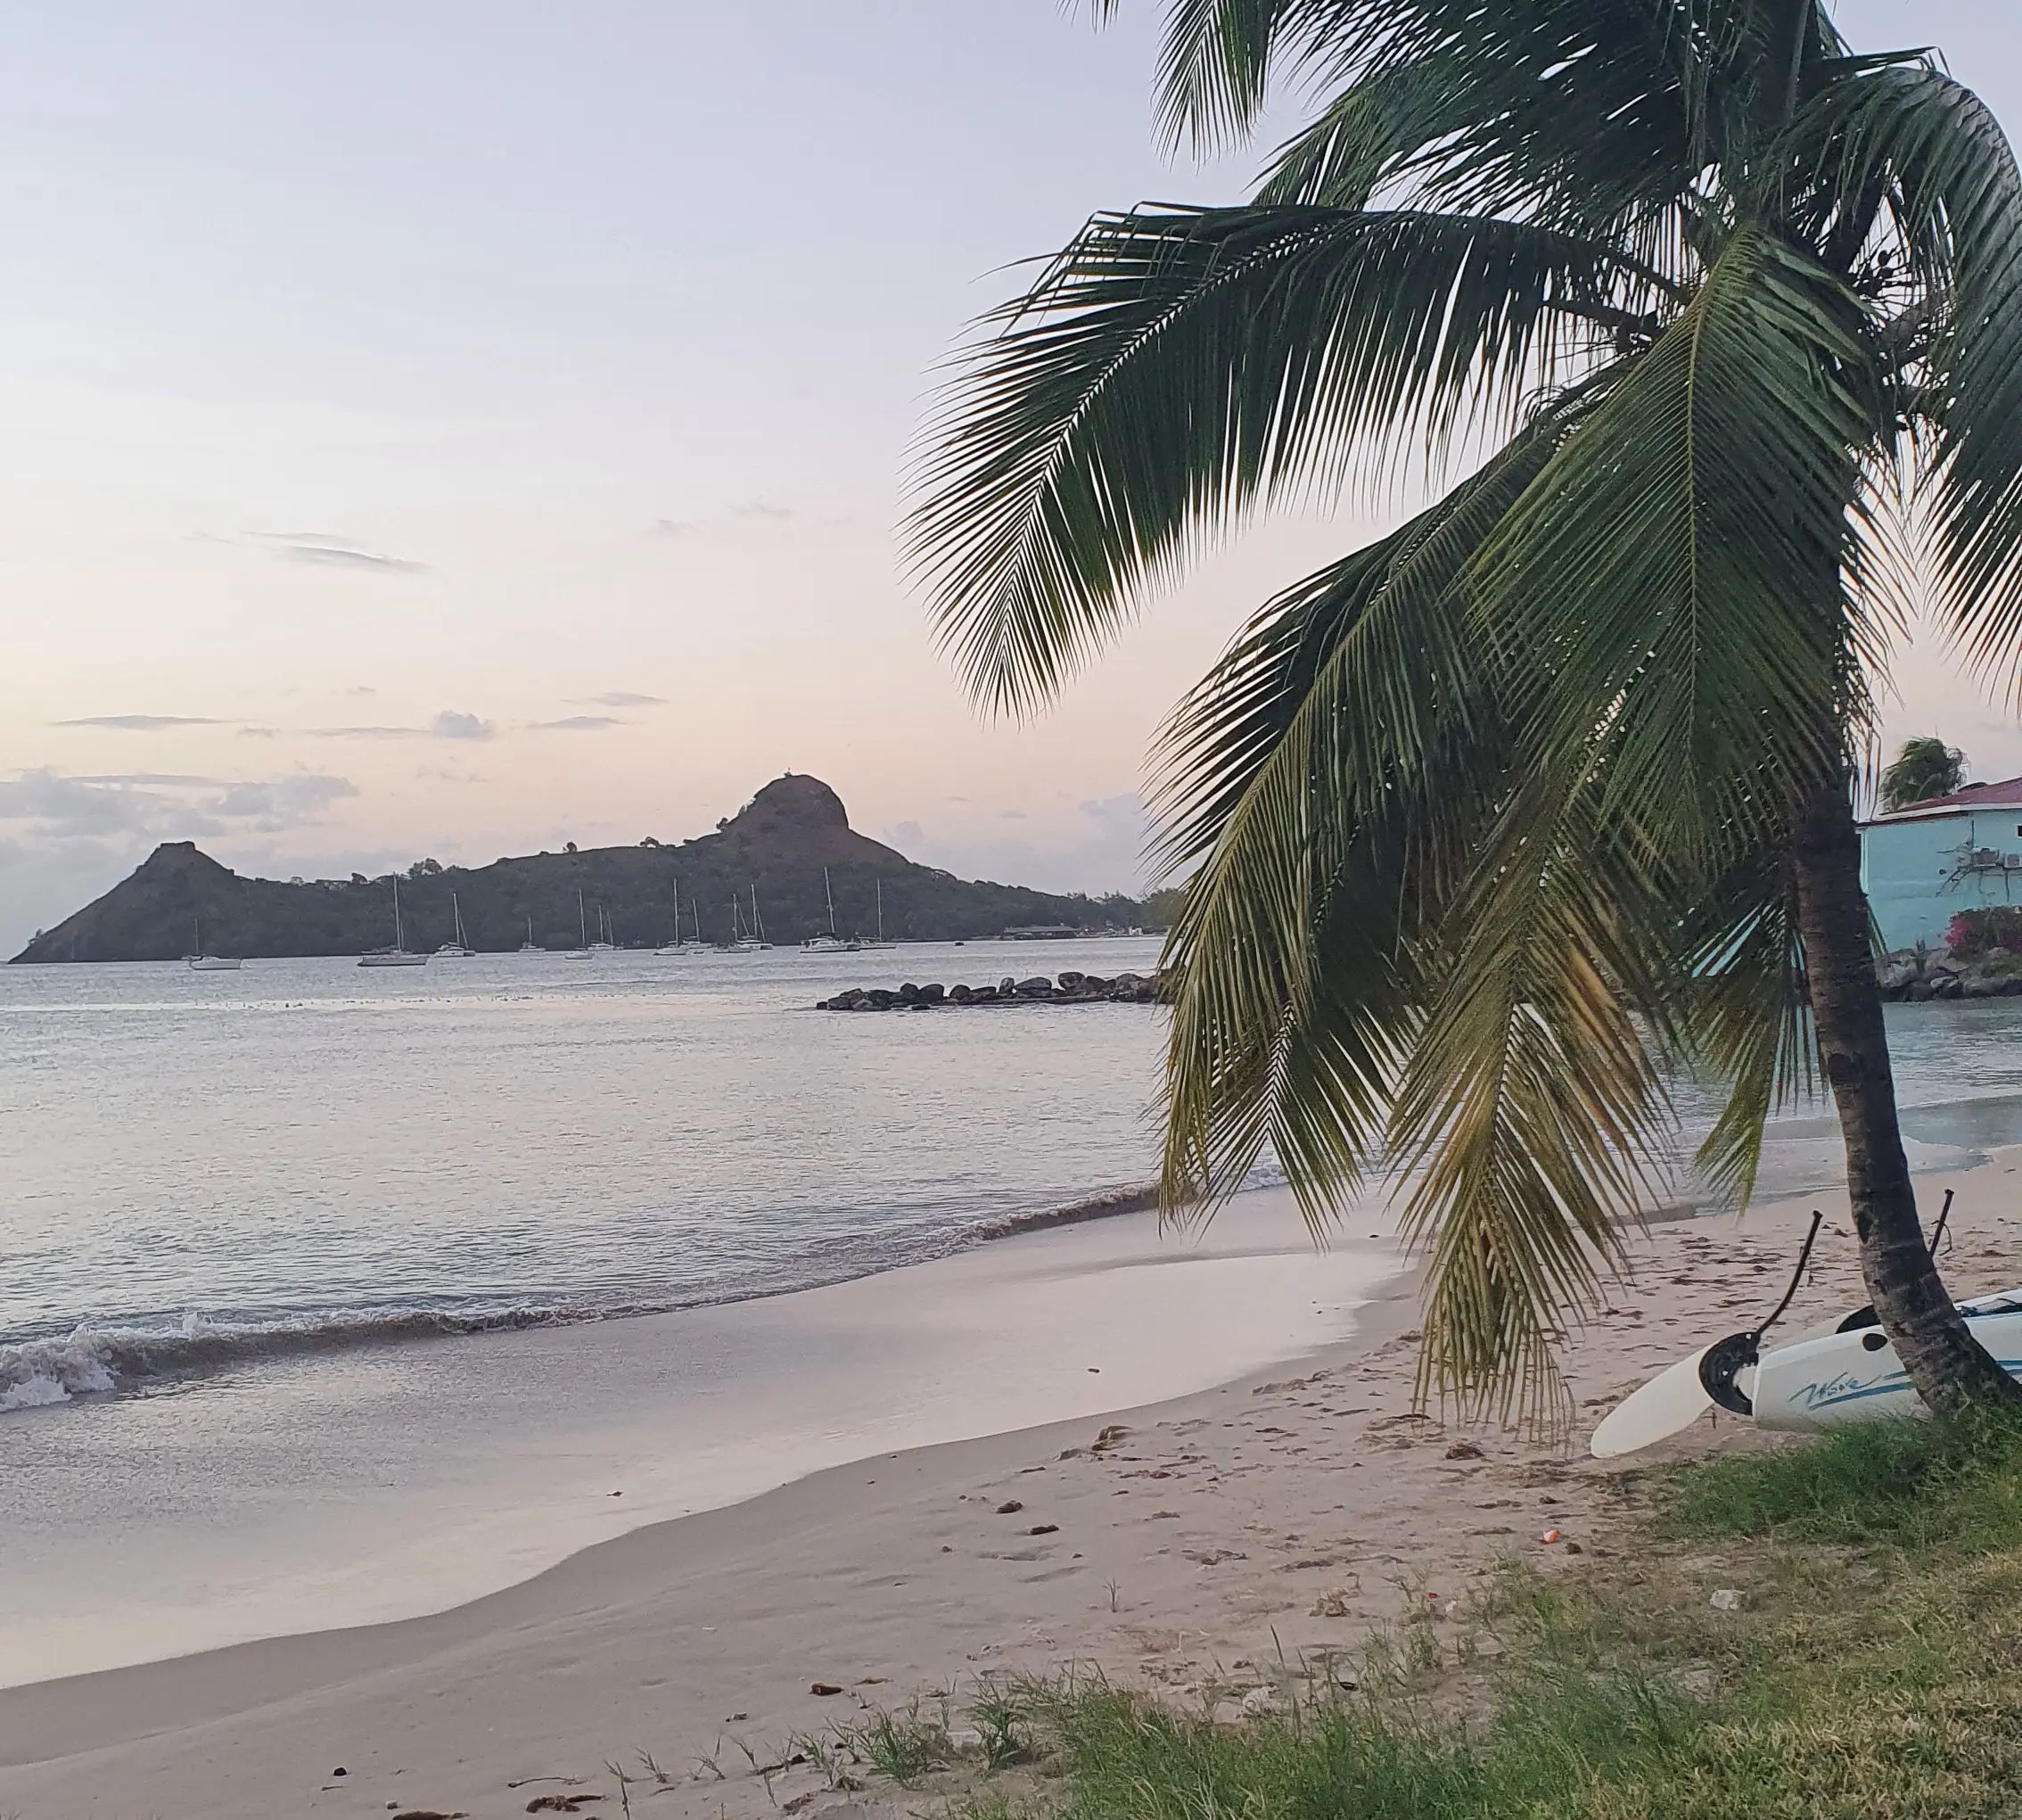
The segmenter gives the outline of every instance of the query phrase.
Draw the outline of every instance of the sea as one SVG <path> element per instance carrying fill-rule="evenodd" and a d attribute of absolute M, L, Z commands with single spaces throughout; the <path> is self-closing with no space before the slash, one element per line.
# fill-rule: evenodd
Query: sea
<path fill-rule="evenodd" d="M 1163 1015 L 1151 1007 L 1106 1004 L 835 1015 L 814 1002 L 846 986 L 1153 969 L 1156 940 L 1127 938 L 1039 943 L 916 944 L 858 952 L 437 956 L 425 968 L 365 969 L 342 958 L 251 961 L 236 973 L 139 963 L 0 968 L 0 1412 L 152 1390 L 195 1376 L 355 1346 L 666 1311 L 789 1292 L 946 1256 L 1151 1176 Z M 2022 1137 L 2022 1008 L 1993 1002 L 1890 1008 L 1890 1033 L 1913 1162 L 1952 1168 Z M 1761 1190 L 1793 1193 L 1837 1179 L 1838 1134 L 1827 1108 L 1796 1106 L 1771 1124 Z M 1687 1083 L 1679 1091 L 1688 1136 L 1711 1118 L 1711 1100 Z"/>
<path fill-rule="evenodd" d="M 433 1336 L 621 1317 L 793 1291 L 941 1256 L 1150 1174 L 1158 1033 L 1153 1008 L 1106 1003 L 871 1015 L 817 1012 L 815 1001 L 842 987 L 1153 970 L 1159 943 L 1144 937 L 1036 943 L 913 944 L 857 953 L 606 951 L 434 957 L 425 968 L 362 968 L 348 959 L 253 960 L 234 973 L 152 963 L 0 968 L 0 1412 L 151 1387 L 266 1359 Z"/>
<path fill-rule="evenodd" d="M 496 955 L 375 970 L 341 959 L 251 961 L 238 973 L 113 963 L 0 969 L 0 1685 L 117 1667 L 280 1634 L 399 1619 L 484 1595 L 636 1527 L 748 1499 L 807 1474 L 901 1450 L 1122 1412 L 1224 1385 L 1349 1338 L 1401 1264 L 1382 1183 L 1348 1206 L 1320 1251 L 1267 1165 L 1206 1231 L 1171 1232 L 1149 1212 L 1076 1219 L 1153 1174 L 1163 1012 L 1128 1003 L 838 1015 L 812 1008 L 841 987 L 1151 970 L 1154 939 L 919 945 L 851 953 Z M 2022 1138 L 2022 1001 L 1891 1007 L 1890 1029 L 1913 1165 L 1957 1169 Z M 1763 1195 L 1829 1188 L 1842 1172 L 1830 1113 L 1802 1105 L 1779 1116 L 1764 1148 Z M 1680 1083 L 1682 1144 L 1713 1116 L 1709 1097 Z"/>

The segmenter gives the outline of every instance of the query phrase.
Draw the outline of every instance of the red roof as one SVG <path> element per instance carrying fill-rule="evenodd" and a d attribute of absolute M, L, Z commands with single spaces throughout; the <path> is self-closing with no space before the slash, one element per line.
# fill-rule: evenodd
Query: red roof
<path fill-rule="evenodd" d="M 1922 800 L 1892 811 L 1886 811 L 1875 818 L 1878 822 L 1916 819 L 1932 814 L 1980 809 L 2022 808 L 2022 776 L 2004 780 L 1971 784 L 1954 793 Z"/>

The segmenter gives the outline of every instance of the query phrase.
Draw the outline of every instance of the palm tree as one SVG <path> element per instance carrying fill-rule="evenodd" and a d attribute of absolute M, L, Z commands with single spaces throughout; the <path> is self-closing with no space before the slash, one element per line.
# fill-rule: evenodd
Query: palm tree
<path fill-rule="evenodd" d="M 1852 807 L 1876 682 L 1900 636 L 1912 562 L 1926 565 L 1952 633 L 1985 663 L 2008 664 L 2022 629 L 2022 178 L 1989 110 L 1921 53 L 1854 55 L 1814 0 L 1172 0 L 1162 70 L 1163 118 L 1174 134 L 1241 136 L 1281 74 L 1325 98 L 1244 205 L 1099 213 L 1022 295 L 985 319 L 931 432 L 909 539 L 941 636 L 981 704 L 1019 713 L 1040 706 L 1203 542 L 1270 499 L 1426 469 L 1449 489 L 1434 505 L 1267 604 L 1168 723 L 1155 788 L 1167 861 L 1191 882 L 1167 952 L 1180 976 L 1165 1075 L 1167 1193 L 1218 1201 L 1271 1146 L 1316 1223 L 1375 1167 L 1402 1170 L 1404 1215 L 1428 1262 L 1421 1393 L 1492 1400 L 1504 1415 L 1563 1412 L 1554 1338 L 1597 1299 L 1674 1141 L 1664 1082 L 1682 1065 L 1723 1082 L 1727 1100 L 1698 1163 L 1738 1201 L 1753 1189 L 1765 1116 L 1822 1074 L 1838 1112 L 1864 1273 L 1885 1332 L 1933 1407 L 2021 1394 L 1971 1338 L 1925 1250 L 1898 1124 Z"/>
<path fill-rule="evenodd" d="M 1894 811 L 1960 790 L 1965 779 L 1965 755 L 1961 750 L 1948 746 L 1940 737 L 1930 736 L 1910 738 L 1901 745 L 1896 759 L 1882 771 L 1881 800 L 1884 810 Z"/>

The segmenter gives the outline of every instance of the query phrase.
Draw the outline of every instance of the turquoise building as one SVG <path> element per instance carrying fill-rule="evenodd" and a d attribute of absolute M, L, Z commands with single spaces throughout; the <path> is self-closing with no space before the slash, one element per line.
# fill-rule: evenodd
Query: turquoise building
<path fill-rule="evenodd" d="M 2000 782 L 1979 784 L 1877 817 L 1862 828 L 1863 883 L 1871 910 L 1889 951 L 1943 943 L 1952 918 L 1962 910 L 2022 903 L 2022 777 Z"/>

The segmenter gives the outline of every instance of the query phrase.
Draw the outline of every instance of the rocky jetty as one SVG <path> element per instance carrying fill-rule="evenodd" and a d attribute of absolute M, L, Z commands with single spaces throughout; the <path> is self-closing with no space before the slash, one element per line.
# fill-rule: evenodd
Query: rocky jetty
<path fill-rule="evenodd" d="M 1878 962 L 1878 976 L 1885 999 L 1895 1001 L 1915 1001 L 2022 997 L 2022 955 L 1999 949 L 1968 956 L 1942 945 L 1891 952 Z"/>
<path fill-rule="evenodd" d="M 1057 976 L 1035 976 L 1020 980 L 1007 976 L 995 984 L 980 985 L 905 983 L 894 989 L 851 988 L 816 1003 L 816 1009 L 836 1011 L 925 1010 L 960 1007 L 1024 1004 L 1155 1003 L 1163 996 L 1160 980 L 1128 972 L 1107 977 L 1064 969 Z"/>

